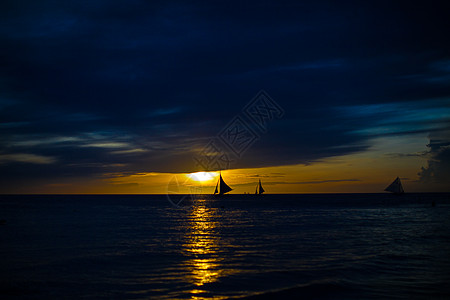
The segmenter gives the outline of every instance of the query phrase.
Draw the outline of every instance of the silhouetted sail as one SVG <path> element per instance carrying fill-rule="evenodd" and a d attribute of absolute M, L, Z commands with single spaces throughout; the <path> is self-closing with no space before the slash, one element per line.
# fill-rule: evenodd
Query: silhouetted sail
<path fill-rule="evenodd" d="M 222 195 L 226 193 L 231 191 L 233 189 L 227 185 L 220 174 L 219 180 L 218 180 L 214 194 L 217 194 Z M 219 187 L 219 191 L 218 189 Z"/>
<path fill-rule="evenodd" d="M 263 194 L 265 191 L 262 186 L 261 181 L 260 179 L 259 182 L 256 187 L 255 192 L 255 194 Z"/>
<path fill-rule="evenodd" d="M 391 192 L 395 194 L 402 194 L 404 193 L 404 189 L 403 188 L 399 177 L 398 177 L 384 190 L 390 192 Z"/>
<path fill-rule="evenodd" d="M 265 191 L 262 186 L 261 181 L 260 179 L 259 181 L 259 193 L 257 194 L 263 194 Z"/>
<path fill-rule="evenodd" d="M 218 192 L 218 186 L 219 182 L 217 182 L 214 193 L 215 194 L 219 193 Z"/>

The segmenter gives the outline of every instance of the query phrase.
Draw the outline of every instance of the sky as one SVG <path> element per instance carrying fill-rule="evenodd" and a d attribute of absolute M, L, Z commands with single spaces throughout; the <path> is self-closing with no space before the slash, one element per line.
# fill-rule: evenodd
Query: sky
<path fill-rule="evenodd" d="M 1 1 L 0 13 L 0 193 L 169 193 L 212 193 L 220 171 L 235 193 L 252 192 L 260 178 L 268 193 L 325 193 L 380 192 L 399 175 L 407 192 L 450 192 L 450 50 L 448 10 L 444 1 L 309 1 L 251 1 L 247 2 L 211 1 L 41 1 Z M 191 175 L 199 171 L 211 172 Z"/>

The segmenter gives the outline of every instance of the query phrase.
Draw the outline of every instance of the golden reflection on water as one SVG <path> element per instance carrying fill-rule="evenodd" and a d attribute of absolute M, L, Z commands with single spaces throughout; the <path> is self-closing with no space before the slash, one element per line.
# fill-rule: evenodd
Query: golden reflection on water
<path fill-rule="evenodd" d="M 207 200 L 197 200 L 191 210 L 188 217 L 188 233 L 184 244 L 183 249 L 189 258 L 185 265 L 191 274 L 188 279 L 192 283 L 198 287 L 217 281 L 221 276 L 223 272 L 223 268 L 220 257 L 220 245 L 221 241 L 218 229 L 220 224 L 218 216 L 216 215 L 217 211 L 212 208 L 205 206 Z M 195 289 L 191 291 L 193 299 L 198 298 L 194 295 L 207 292 L 201 289 Z"/>

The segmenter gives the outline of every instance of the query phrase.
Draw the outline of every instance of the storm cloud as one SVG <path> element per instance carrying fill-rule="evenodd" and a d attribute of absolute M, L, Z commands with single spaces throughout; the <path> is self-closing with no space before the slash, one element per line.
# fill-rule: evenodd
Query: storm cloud
<path fill-rule="evenodd" d="M 425 183 L 437 183 L 449 185 L 448 184 L 450 181 L 450 132 L 446 131 L 438 134 L 434 134 L 428 145 L 429 149 L 429 154 L 428 165 L 422 168 L 418 175 L 419 175 L 421 181 Z"/>

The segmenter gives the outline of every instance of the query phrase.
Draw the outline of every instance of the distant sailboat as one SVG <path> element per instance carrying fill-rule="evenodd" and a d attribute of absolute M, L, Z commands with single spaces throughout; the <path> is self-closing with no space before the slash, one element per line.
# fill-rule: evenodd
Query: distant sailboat
<path fill-rule="evenodd" d="M 403 190 L 402 184 L 399 177 L 397 177 L 389 186 L 385 188 L 385 191 L 391 192 L 395 194 L 403 194 L 404 192 L 404 188 Z"/>
<path fill-rule="evenodd" d="M 259 183 L 256 187 L 255 194 L 263 194 L 265 191 L 262 186 L 261 181 L 259 178 Z M 258 189 L 259 187 L 259 191 Z"/>
<path fill-rule="evenodd" d="M 220 176 L 215 188 L 214 195 L 219 194 L 217 195 L 222 195 L 226 193 L 231 191 L 233 189 L 227 185 L 220 174 Z"/>

